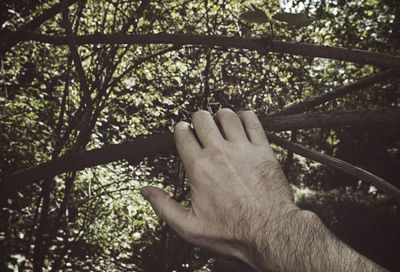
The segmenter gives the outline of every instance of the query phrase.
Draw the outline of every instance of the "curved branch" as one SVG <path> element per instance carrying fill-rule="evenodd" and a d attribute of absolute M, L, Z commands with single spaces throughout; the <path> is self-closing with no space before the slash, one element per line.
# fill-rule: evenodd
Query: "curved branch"
<path fill-rule="evenodd" d="M 399 70 L 386 70 L 386 71 L 373 75 L 363 78 L 360 80 L 350 84 L 340 87 L 336 88 L 332 90 L 317 96 L 312 97 L 299 103 L 288 106 L 270 115 L 271 116 L 291 114 L 299 113 L 304 112 L 324 103 L 340 97 L 344 96 L 348 94 L 373 85 L 380 82 L 399 75 Z"/>
<path fill-rule="evenodd" d="M 400 190 L 394 186 L 383 179 L 367 171 L 341 160 L 328 155 L 307 148 L 301 145 L 292 142 L 275 135 L 269 134 L 268 137 L 271 142 L 276 144 L 288 150 L 298 154 L 302 156 L 313 160 L 321 163 L 330 167 L 344 172 L 360 179 L 371 184 L 392 196 L 400 203 Z"/>
<path fill-rule="evenodd" d="M 160 33 L 162 34 L 148 34 L 136 35 L 114 34 L 98 34 L 78 36 L 76 38 L 77 44 L 164 44 L 187 45 L 198 45 L 209 46 L 230 47 L 284 53 L 306 56 L 332 59 L 336 60 L 347 61 L 364 64 L 370 64 L 390 68 L 400 68 L 400 57 L 392 55 L 361 50 L 308 44 L 300 43 L 286 42 L 261 38 L 256 39 L 254 38 L 229 37 L 205 35 L 172 34 Z M 14 38 L 18 41 L 23 41 L 32 40 L 57 45 L 65 45 L 69 43 L 66 36 L 52 36 L 27 32 L 22 33 L 15 33 Z"/>
<path fill-rule="evenodd" d="M 1 182 L 0 189 L 0 196 L 5 197 L 9 194 L 44 178 L 58 175 L 69 171 L 82 170 L 88 167 L 104 164 L 123 159 L 128 159 L 131 161 L 139 161 L 143 158 L 157 154 L 168 154 L 174 150 L 174 144 L 173 137 L 171 133 L 162 134 L 148 137 L 139 137 L 126 143 L 106 146 L 107 147 L 92 150 L 68 154 L 62 157 L 47 162 L 34 167 L 30 168 L 14 173 L 7 177 Z"/>
<path fill-rule="evenodd" d="M 77 171 L 85 168 L 120 160 L 127 159 L 133 162 L 142 160 L 145 157 L 149 157 L 158 154 L 167 154 L 173 152 L 175 148 L 172 132 L 145 137 L 140 137 L 126 143 L 106 146 L 102 148 L 76 153 L 72 153 L 28 169 L 23 170 L 12 174 L 5 178 L 0 184 L 0 196 L 5 197 L 14 192 L 26 186 L 45 178 L 52 177 L 70 171 Z M 365 110 L 361 111 L 349 111 L 339 112 L 335 111 L 326 113 L 311 113 L 274 117 L 259 117 L 265 130 L 270 131 L 279 131 L 303 128 L 344 126 L 348 125 L 355 126 L 380 126 L 400 124 L 400 110 L 382 110 L 368 111 Z"/>

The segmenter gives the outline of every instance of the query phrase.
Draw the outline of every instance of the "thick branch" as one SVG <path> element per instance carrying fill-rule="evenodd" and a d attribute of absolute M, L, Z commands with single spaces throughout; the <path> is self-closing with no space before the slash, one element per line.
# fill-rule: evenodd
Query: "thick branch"
<path fill-rule="evenodd" d="M 108 35 L 100 34 L 77 36 L 76 39 L 77 44 L 164 44 L 187 45 L 196 45 L 211 46 L 230 47 L 256 50 L 260 50 L 306 56 L 314 57 L 318 57 L 364 64 L 370 64 L 390 68 L 400 68 L 400 57 L 386 54 L 360 50 L 299 43 L 285 42 L 273 40 L 235 37 L 228 37 L 204 35 L 168 34 L 160 34 L 129 35 L 119 34 L 110 34 Z M 68 44 L 67 37 L 63 36 L 50 36 L 29 32 L 24 33 L 17 33 L 14 38 L 20 41 L 32 40 L 57 45 L 64 45 Z"/>
<path fill-rule="evenodd" d="M 171 133 L 152 136 L 145 138 L 137 138 L 127 143 L 107 146 L 103 148 L 66 155 L 62 157 L 13 174 L 9 176 L 1 182 L 0 189 L 0 195 L 4 197 L 17 190 L 25 186 L 38 181 L 46 177 L 54 176 L 63 173 L 76 170 L 82 170 L 89 167 L 129 158 L 129 160 L 135 161 L 139 161 L 145 157 L 151 156 L 157 154 L 168 154 L 174 150 L 174 141 Z"/>
<path fill-rule="evenodd" d="M 270 115 L 270 116 L 293 114 L 307 111 L 319 105 L 337 98 L 370 86 L 372 86 L 377 83 L 384 81 L 397 75 L 399 75 L 399 70 L 387 70 L 378 74 L 366 77 L 358 81 L 345 86 L 339 87 L 318 96 L 315 96 L 303 101 L 293 105 L 284 108 Z"/>
<path fill-rule="evenodd" d="M 127 159 L 130 161 L 139 161 L 146 157 L 152 156 L 158 154 L 168 154 L 174 150 L 174 143 L 172 133 L 165 134 L 138 138 L 124 144 L 112 145 L 103 148 L 66 155 L 58 159 L 52 160 L 34 167 L 14 173 L 5 178 L 0 184 L 0 196 L 6 197 L 13 192 L 42 179 L 70 171 L 82 170 L 82 169 L 123 159 Z M 354 126 L 384 126 L 400 124 L 400 110 L 379 110 L 368 112 L 370 111 L 362 111 L 333 112 L 323 113 L 312 113 L 273 117 L 260 117 L 265 130 L 272 131 L 279 131 L 303 128 L 343 126 L 349 125 Z"/>
<path fill-rule="evenodd" d="M 371 184 L 380 189 L 388 194 L 393 196 L 400 203 L 400 190 L 394 186 L 383 179 L 367 171 L 341 160 L 325 154 L 315 151 L 309 149 L 303 146 L 284 139 L 278 136 L 272 134 L 267 136 L 271 142 L 276 144 L 286 149 L 302 156 L 313 160 L 321 163 L 330 167 L 344 172 L 360 179 Z"/>
<path fill-rule="evenodd" d="M 5 34 L 1 42 L 0 53 L 1 56 L 19 41 L 15 38 L 20 35 L 24 35 L 23 33 L 27 31 L 32 31 L 34 30 L 42 24 L 53 17 L 58 13 L 61 11 L 61 4 L 55 4 L 54 6 L 49 9 L 45 11 L 40 15 L 36 17 L 31 21 L 23 26 L 17 31 L 13 33 L 11 33 Z M 68 2 L 68 6 L 69 6 L 77 2 L 79 0 L 69 0 Z"/>

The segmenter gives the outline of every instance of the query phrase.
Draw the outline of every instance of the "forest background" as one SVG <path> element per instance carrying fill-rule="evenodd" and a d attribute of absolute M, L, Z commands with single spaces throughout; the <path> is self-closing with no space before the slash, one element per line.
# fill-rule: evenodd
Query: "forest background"
<path fill-rule="evenodd" d="M 275 143 L 274 148 L 295 194 L 296 203 L 303 208 L 315 211 L 336 235 L 358 251 L 392 271 L 399 271 L 400 223 L 398 193 L 400 170 L 400 80 L 400 6 L 397 0 L 296 0 L 267 1 L 257 0 L 146 0 L 138 1 L 106 0 L 68 1 L 23 0 L 0 2 L 1 43 L 0 112 L 0 271 L 132 271 L 254 271 L 243 263 L 188 244 L 158 219 L 139 193 L 140 187 L 150 184 L 168 190 L 173 198 L 186 205 L 190 205 L 190 192 L 181 161 L 174 150 L 171 134 L 174 124 L 181 120 L 189 121 L 193 112 L 203 108 L 213 113 L 224 106 L 236 111 L 253 109 L 260 117 Z M 289 22 L 267 19 L 284 12 L 307 14 L 307 21 Z M 254 23 L 242 16 L 251 10 L 266 13 L 262 23 Z M 318 151 L 317 157 L 329 158 L 319 163 L 310 158 L 310 149 Z M 351 165 L 367 170 L 378 177 L 355 171 Z M 352 165 L 334 164 L 331 155 Z M 307 158 L 296 154 L 300 148 Z"/>

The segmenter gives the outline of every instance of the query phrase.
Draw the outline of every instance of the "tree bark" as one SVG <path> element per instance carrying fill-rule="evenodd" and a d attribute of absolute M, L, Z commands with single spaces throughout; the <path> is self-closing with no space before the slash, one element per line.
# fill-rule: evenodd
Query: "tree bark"
<path fill-rule="evenodd" d="M 258 50 L 314 57 L 326 58 L 336 60 L 353 62 L 363 64 L 369 64 L 389 68 L 400 68 L 400 57 L 392 55 L 361 50 L 326 46 L 298 43 L 280 41 L 263 38 L 252 38 L 230 37 L 203 35 L 169 34 L 162 33 L 160 34 L 146 34 L 136 35 L 114 34 L 98 34 L 78 36 L 75 38 L 78 45 L 87 44 L 164 44 L 187 45 L 200 45 L 212 47 L 212 46 L 240 48 L 254 50 Z M 19 32 L 14 35 L 15 41 L 26 41 L 30 40 L 57 45 L 64 45 L 68 44 L 68 38 L 64 36 L 52 36 L 27 32 Z"/>
<path fill-rule="evenodd" d="M 140 161 L 145 157 L 153 156 L 157 154 L 167 154 L 173 152 L 175 148 L 172 132 L 145 137 L 139 137 L 131 141 L 125 143 L 107 146 L 102 148 L 68 154 L 60 158 L 52 160 L 34 167 L 14 173 L 5 178 L 0 184 L 0 196 L 5 197 L 14 192 L 26 186 L 45 178 L 52 177 L 70 171 L 78 171 L 85 168 L 120 160 L 125 159 L 134 162 Z M 313 113 L 307 113 L 284 116 L 270 117 L 259 117 L 266 131 L 280 131 L 304 128 L 355 126 L 379 127 L 400 124 L 400 110 L 396 110 L 350 111 L 340 111 Z"/>

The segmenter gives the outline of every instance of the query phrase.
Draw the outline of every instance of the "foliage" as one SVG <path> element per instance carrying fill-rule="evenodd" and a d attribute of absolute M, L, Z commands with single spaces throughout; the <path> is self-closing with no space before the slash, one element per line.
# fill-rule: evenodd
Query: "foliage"
<path fill-rule="evenodd" d="M 12 173 L 76 151 L 102 147 L 141 136 L 171 131 L 178 120 L 189 121 L 192 112 L 203 108 L 215 113 L 219 108 L 228 107 L 236 111 L 251 109 L 259 114 L 272 113 L 282 108 L 380 71 L 379 67 L 324 59 L 229 48 L 159 45 L 83 45 L 78 48 L 92 100 L 91 108 L 85 105 L 77 71 L 68 46 L 57 46 L 31 41 L 18 43 L 1 56 L 0 103 L 0 179 Z M 242 263 L 193 246 L 183 241 L 157 218 L 137 190 L 148 183 L 168 190 L 174 199 L 189 206 L 190 194 L 182 165 L 175 153 L 168 156 L 153 156 L 138 162 L 121 161 L 60 175 L 26 187 L 1 201 L 0 224 L 0 271 L 9 271 L 38 269 L 40 258 L 47 270 L 96 271 L 253 271 Z M 400 8 L 397 0 L 332 1 L 242 1 L 234 0 L 100 1 L 78 1 L 69 8 L 73 31 L 77 35 L 104 33 L 146 34 L 151 33 L 173 33 L 244 37 L 268 37 L 272 35 L 268 24 L 253 24 L 246 21 L 257 12 L 257 22 L 273 19 L 287 21 L 287 25 L 274 28 L 273 38 L 277 40 L 354 48 L 396 55 L 400 54 Z M 399 206 L 367 184 L 275 147 L 301 207 L 315 210 L 340 238 L 391 270 L 400 270 L 400 263 L 394 256 L 399 243 Z M 363 167 L 397 185 L 400 166 L 400 128 L 337 128 L 333 129 L 312 129 L 281 132 L 282 136 Z M 319 106 L 318 111 L 361 108 L 400 108 L 400 82 L 393 79 Z M 5 37 L 59 2 L 23 0 L 20 5 L 13 1 L 3 1 L 0 5 L 2 26 L 0 35 Z M 65 35 L 60 11 L 34 31 L 50 35 Z"/>
<path fill-rule="evenodd" d="M 243 12 L 240 16 L 242 20 L 253 23 L 259 23 L 259 24 L 268 22 L 272 20 L 276 20 L 288 23 L 290 25 L 303 27 L 301 26 L 307 26 L 313 22 L 313 18 L 307 18 L 307 13 L 295 13 L 279 12 L 275 14 L 270 18 L 265 12 L 253 5 L 248 11 Z"/>

